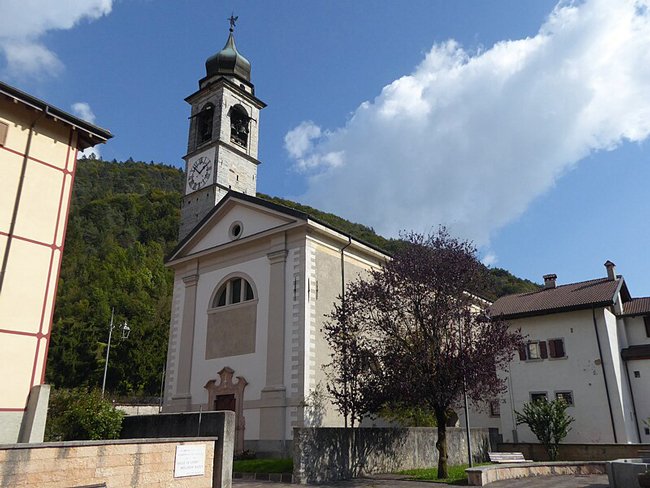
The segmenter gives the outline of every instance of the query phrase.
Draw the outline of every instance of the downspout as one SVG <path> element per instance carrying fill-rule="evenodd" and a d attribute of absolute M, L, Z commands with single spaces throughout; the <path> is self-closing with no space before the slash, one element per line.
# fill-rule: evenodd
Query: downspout
<path fill-rule="evenodd" d="M 641 436 L 638 421 L 637 412 L 635 404 L 634 394 L 632 388 L 629 372 L 629 366 L 627 360 L 624 360 L 628 386 L 630 392 L 630 396 L 632 401 L 633 412 L 635 424 L 639 444 L 641 441 Z"/>
<path fill-rule="evenodd" d="M 28 163 L 32 139 L 36 123 L 46 114 L 48 113 L 48 108 L 46 105 L 45 111 L 41 111 L 33 121 L 30 127 L 27 140 L 25 152 L 23 159 L 15 200 L 12 213 L 12 217 L 8 234 L 6 248 L 5 247 L 0 274 L 0 293 L 1 295 L 12 242 L 22 193 L 26 170 L 27 163 Z"/>
<path fill-rule="evenodd" d="M 594 326 L 597 342 L 598 350 L 604 382 L 606 393 L 608 405 L 611 424 L 615 443 L 618 443 L 613 414 L 610 395 L 604 365 L 601 344 L 597 327 L 597 322 L 595 313 L 595 309 L 596 308 L 592 307 L 592 314 Z"/>
<path fill-rule="evenodd" d="M 342 247 L 340 252 L 341 258 L 341 297 L 342 305 L 345 300 L 345 271 L 344 256 L 344 252 L 351 244 L 351 237 L 348 236 L 348 243 L 343 247 Z"/>
<path fill-rule="evenodd" d="M 351 244 L 351 238 L 352 237 L 348 236 L 348 243 L 342 247 L 340 252 L 341 260 L 341 304 L 344 308 L 345 302 L 345 271 L 344 252 Z M 354 428 L 354 417 L 351 411 L 351 427 Z M 348 420 L 346 415 L 344 421 L 346 430 L 348 426 Z"/>

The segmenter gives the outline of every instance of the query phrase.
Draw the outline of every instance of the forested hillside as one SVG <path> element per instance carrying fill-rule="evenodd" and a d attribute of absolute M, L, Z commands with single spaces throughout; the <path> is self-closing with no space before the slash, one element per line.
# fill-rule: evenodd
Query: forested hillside
<path fill-rule="evenodd" d="M 116 323 L 127 320 L 131 331 L 129 338 L 122 341 L 118 328 L 114 329 L 107 380 L 107 390 L 122 395 L 155 395 L 159 392 L 161 376 L 165 364 L 173 275 L 163 264 L 164 258 L 176 244 L 180 212 L 179 207 L 184 178 L 182 170 L 170 166 L 129 161 L 122 163 L 81 158 L 77 169 L 60 279 L 47 367 L 47 381 L 57 386 L 101 385 L 111 311 L 115 307 Z M 390 251 L 399 246 L 399 241 L 378 236 L 371 228 L 290 201 L 259 194 L 264 198 L 301 210 L 364 241 Z M 535 290 L 538 286 L 527 280 L 521 280 L 504 270 L 497 268 L 489 270 L 487 287 L 480 293 L 491 298 L 511 293 Z"/>
<path fill-rule="evenodd" d="M 161 375 L 166 357 L 173 274 L 163 266 L 164 257 L 176 244 L 179 215 L 180 192 L 183 186 L 183 173 L 174 167 L 130 161 L 123 163 L 81 159 L 78 164 L 67 232 L 47 367 L 48 381 L 57 386 L 101 385 L 111 312 L 114 306 L 117 323 L 127 319 L 131 332 L 129 338 L 123 341 L 118 329 L 114 330 L 107 380 L 107 389 L 122 394 L 155 394 L 159 391 Z"/>

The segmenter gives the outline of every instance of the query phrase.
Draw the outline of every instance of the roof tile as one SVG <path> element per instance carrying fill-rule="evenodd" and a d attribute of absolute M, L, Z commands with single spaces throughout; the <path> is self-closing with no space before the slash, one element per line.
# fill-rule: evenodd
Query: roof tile
<path fill-rule="evenodd" d="M 624 311 L 623 315 L 639 315 L 650 314 L 650 297 L 642 297 L 636 298 L 624 303 L 623 310 Z"/>
<path fill-rule="evenodd" d="M 495 316 L 499 315 L 503 318 L 514 318 L 523 316 L 542 315 L 548 313 L 584 308 L 588 308 L 594 305 L 605 305 L 613 303 L 613 298 L 623 278 L 619 277 L 615 280 L 603 278 L 563 285 L 532 292 L 511 295 L 499 298 L 490 308 L 490 315 Z"/>

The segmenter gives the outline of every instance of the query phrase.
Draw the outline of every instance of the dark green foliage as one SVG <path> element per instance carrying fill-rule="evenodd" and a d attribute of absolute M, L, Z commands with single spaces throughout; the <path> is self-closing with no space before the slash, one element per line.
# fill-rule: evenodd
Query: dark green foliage
<path fill-rule="evenodd" d="M 50 442 L 61 441 L 84 440 L 118 439 L 121 429 L 123 412 L 116 410 L 109 401 L 102 398 L 101 393 L 98 389 L 77 388 L 79 389 L 54 389 L 50 396 L 45 435 L 45 441 Z"/>
<path fill-rule="evenodd" d="M 545 399 L 538 400 L 524 404 L 522 413 L 515 411 L 517 425 L 526 424 L 537 438 L 544 446 L 551 461 L 555 461 L 557 459 L 559 443 L 563 440 L 571 429 L 570 425 L 575 419 L 567 414 L 566 411 L 568 405 L 563 398 L 559 398 L 550 402 Z"/>
<path fill-rule="evenodd" d="M 107 391 L 131 395 L 158 394 L 166 355 L 173 275 L 163 264 L 164 257 L 176 244 L 183 173 L 176 168 L 135 162 L 113 163 L 91 159 L 81 159 L 77 168 L 48 359 L 47 380 L 58 387 L 94 386 L 101 385 L 111 308 L 115 307 L 116 319 L 128 321 L 131 331 L 129 340 L 121 340 L 118 334 L 113 336 L 107 379 Z"/>
<path fill-rule="evenodd" d="M 235 460 L 233 463 L 233 472 L 250 473 L 291 473 L 293 470 L 293 459 L 251 459 L 247 460 Z"/>
<path fill-rule="evenodd" d="M 401 426 L 410 427 L 437 427 L 435 413 L 432 411 L 419 406 L 407 405 L 393 404 L 384 406 L 379 413 L 380 417 L 397 423 Z"/>

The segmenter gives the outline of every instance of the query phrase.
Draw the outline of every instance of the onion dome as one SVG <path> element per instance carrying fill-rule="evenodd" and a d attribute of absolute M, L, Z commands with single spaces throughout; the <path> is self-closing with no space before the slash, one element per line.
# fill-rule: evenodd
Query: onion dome
<path fill-rule="evenodd" d="M 249 61 L 237 51 L 233 34 L 231 27 L 228 39 L 223 49 L 206 60 L 206 72 L 208 78 L 217 75 L 235 76 L 247 82 L 250 82 L 251 65 Z"/>

